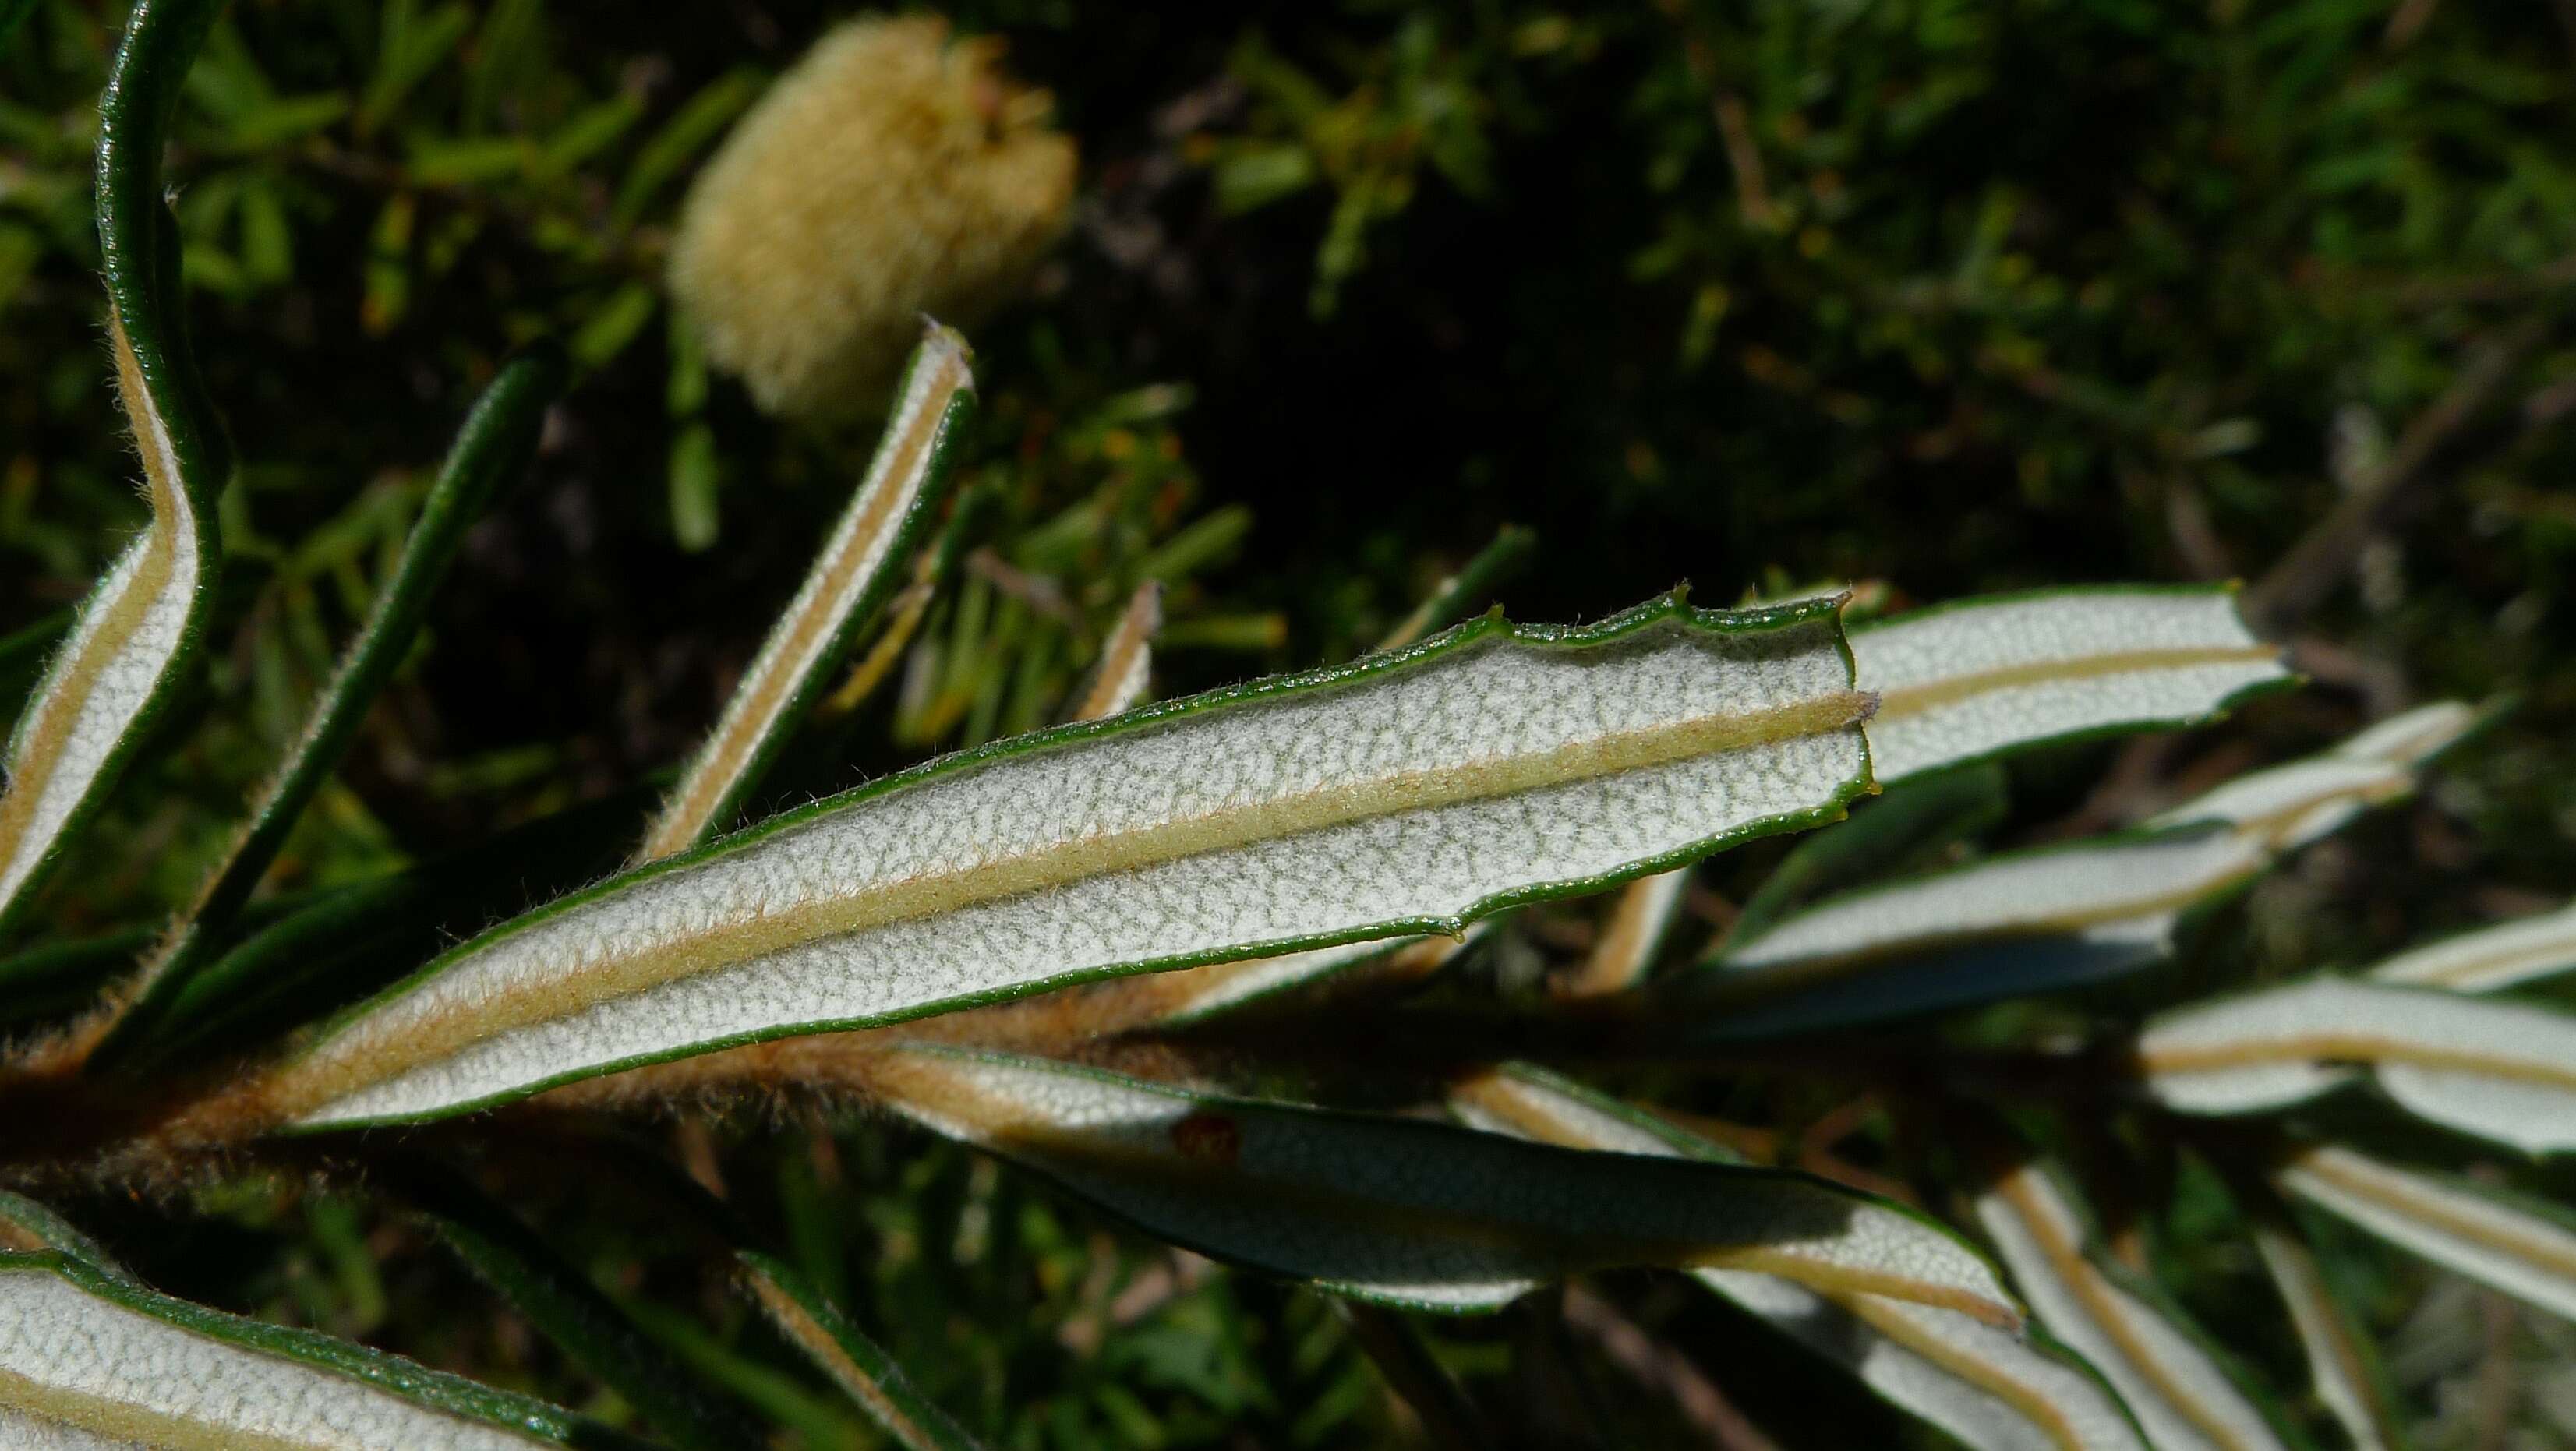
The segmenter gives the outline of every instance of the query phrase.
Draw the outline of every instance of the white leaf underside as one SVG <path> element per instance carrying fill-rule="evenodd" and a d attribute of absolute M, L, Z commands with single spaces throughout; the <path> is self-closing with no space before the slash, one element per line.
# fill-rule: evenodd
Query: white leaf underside
<path fill-rule="evenodd" d="M 349 1376 L 206 1336 L 97 1296 L 42 1266 L 0 1266 L 0 1429 L 15 1437 L 6 1444 L 72 1448 L 151 1446 L 193 1451 L 380 1451 L 506 1451 L 555 1443 L 418 1404 Z"/>
<path fill-rule="evenodd" d="M 1694 1274 L 1714 1290 L 1853 1374 L 1885 1399 L 1981 1451 L 2123 1451 L 2144 1446 L 2119 1404 L 2086 1372 L 2034 1347 L 2016 1332 L 1949 1309 L 1863 1293 L 1823 1292 L 1769 1273 L 1703 1268 Z M 1609 1109 L 1541 1074 L 1507 1068 L 1462 1084 L 1451 1100 L 1453 1110 L 1473 1126 L 1564 1146 L 1649 1155 L 1709 1151 L 1679 1130 Z"/>
<path fill-rule="evenodd" d="M 1585 888 L 1753 833 L 1830 815 L 1866 777 L 1857 696 L 1828 610 L 1731 617 L 1663 603 L 1586 631 L 1515 630 L 1484 622 L 1363 666 L 1170 705 L 934 764 L 575 897 L 467 944 L 353 1015 L 270 1085 L 272 1111 L 311 1126 L 440 1115 L 607 1069 L 794 1031 L 880 1023 L 1104 975 L 1421 931 L 1456 933 L 1467 917 L 1532 895 Z"/>
<path fill-rule="evenodd" d="M 2285 1225 L 2258 1218 L 2251 1227 L 2255 1246 L 2272 1280 L 2281 1293 L 2310 1366 L 2314 1390 L 2357 1451 L 2396 1451 L 2396 1443 L 2385 1432 L 2380 1399 L 2348 1327 L 2305 1241 Z"/>
<path fill-rule="evenodd" d="M 1152 669 L 1152 641 L 1162 626 L 1162 583 L 1148 580 L 1136 590 L 1104 644 L 1084 694 L 1074 713 L 1074 719 L 1097 721 L 1137 707 L 1147 699 Z"/>
<path fill-rule="evenodd" d="M 2281 1187 L 2397 1246 L 2559 1316 L 2576 1322 L 2576 1233 L 2558 1222 L 2441 1179 L 2392 1166 L 2345 1148 L 2322 1145 L 2299 1154 L 2275 1171 Z"/>
<path fill-rule="evenodd" d="M 119 386 L 144 466 L 151 519 L 143 534 L 123 551 L 84 604 L 69 638 L 53 659 L 9 741 L 5 789 L 0 789 L 0 913 L 26 888 L 84 802 L 99 786 L 119 746 L 161 690 L 191 627 L 203 574 L 197 521 L 173 443 L 120 328 L 111 327 Z"/>
<path fill-rule="evenodd" d="M 726 824 L 718 820 L 768 743 L 795 724 L 791 715 L 839 660 L 838 646 L 852 617 L 895 561 L 893 555 L 934 473 L 943 432 L 951 422 L 950 405 L 972 386 L 968 351 L 960 335 L 932 323 L 906 374 L 904 386 L 870 467 L 809 572 L 737 686 L 719 720 L 673 790 L 647 836 L 637 860 L 648 862 L 684 849 Z"/>
<path fill-rule="evenodd" d="M 2255 638 L 2238 615 L 2231 589 L 2122 588 L 2066 591 L 1965 602 L 1856 627 L 1850 635 L 1859 683 L 1883 698 L 1867 732 L 1881 784 L 2036 742 L 2107 730 L 2204 721 L 2249 691 L 2289 679 L 2276 651 Z"/>
<path fill-rule="evenodd" d="M 2366 1071 L 2392 1100 L 2419 1117 L 2534 1153 L 2576 1148 L 2576 1019 L 2548 1008 L 2365 980 L 2322 977 L 2175 1012 L 2151 1023 L 2136 1041 L 2136 1062 L 2149 1092 L 2172 1109 L 2226 1115 L 2276 1109 L 2319 1095 Z"/>
<path fill-rule="evenodd" d="M 2281 1443 L 2266 1421 L 2198 1342 L 2157 1308 L 2112 1280 L 2084 1253 L 2085 1231 L 2080 1217 L 2044 1168 L 2025 1163 L 1999 1178 L 1976 1202 L 1977 1214 L 2041 1323 L 2105 1374 L 2159 1451 L 2280 1451 Z"/>
<path fill-rule="evenodd" d="M 2476 993 L 2494 991 L 2522 984 L 2576 967 L 2576 906 L 2553 913 L 2511 921 L 2439 941 L 2388 960 L 2370 970 L 2369 976 L 2380 981 Z"/>
<path fill-rule="evenodd" d="M 2368 808 L 2414 790 L 2419 767 L 2474 722 L 2465 706 L 2441 702 L 2380 723 L 2322 754 L 2230 781 L 2149 821 L 2140 834 L 2012 853 L 1903 883 L 1853 891 L 1792 915 L 1705 965 L 1700 981 L 1732 1011 L 1714 1029 L 1722 1036 L 1755 1036 L 1796 1031 L 2089 982 L 2164 957 L 2181 913 L 2246 879 Z"/>
<path fill-rule="evenodd" d="M 1685 909 L 1692 874 L 1686 869 L 1642 877 L 1624 889 L 1603 921 L 1598 936 L 1580 969 L 1565 990 L 1568 996 L 1584 997 L 1626 991 L 1644 980 Z"/>
<path fill-rule="evenodd" d="M 1629 1155 L 1576 1153 L 1424 1121 L 1202 1095 L 1040 1060 L 914 1047 L 891 1050 L 870 1074 L 897 1110 L 935 1130 L 1037 1168 L 1163 1239 L 1361 1296 L 1450 1312 L 1494 1309 L 1545 1280 L 1617 1265 L 1750 1267 L 1822 1284 L 1908 1297 L 2011 1323 L 2019 1314 L 1987 1263 L 1955 1238 L 1893 1207 L 1804 1176 Z"/>

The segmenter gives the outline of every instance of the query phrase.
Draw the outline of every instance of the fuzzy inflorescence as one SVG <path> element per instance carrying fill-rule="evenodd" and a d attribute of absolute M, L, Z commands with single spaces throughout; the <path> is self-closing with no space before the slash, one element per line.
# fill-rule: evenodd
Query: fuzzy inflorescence
<path fill-rule="evenodd" d="M 789 417 L 846 415 L 880 408 L 926 314 L 968 324 L 1009 298 L 1062 228 L 1072 196 L 1076 156 L 1073 141 L 1047 127 L 1048 94 L 1022 88 L 1001 71 L 999 41 L 952 38 L 936 16 L 850 21 L 827 34 L 745 117 L 698 178 L 684 208 L 669 267 L 668 285 L 717 365 L 741 376 L 762 409 Z"/>

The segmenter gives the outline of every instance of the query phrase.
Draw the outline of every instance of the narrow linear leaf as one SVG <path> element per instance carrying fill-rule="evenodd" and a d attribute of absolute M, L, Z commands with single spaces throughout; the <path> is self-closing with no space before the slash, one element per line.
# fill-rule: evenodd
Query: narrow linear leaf
<path fill-rule="evenodd" d="M 1584 997 L 1626 991 L 1643 981 L 1684 909 L 1691 880 L 1688 869 L 1647 876 L 1630 883 L 1615 900 L 1589 953 L 1563 990 L 1567 996 Z"/>
<path fill-rule="evenodd" d="M 1695 1275 L 1710 1288 L 1855 1376 L 1885 1400 L 1983 1451 L 2120 1451 L 2145 1445 L 2121 1404 L 2089 1369 L 2016 1333 L 1956 1311 L 1877 1295 L 1819 1290 L 1771 1274 L 1705 1268 Z M 1472 1125 L 1567 1147 L 1711 1159 L 1722 1151 L 1678 1127 L 1542 1070 L 1512 1064 L 1456 1086 L 1451 1105 Z"/>
<path fill-rule="evenodd" d="M 2041 1323 L 2105 1374 L 2158 1451 L 2251 1451 L 2283 1447 L 2278 1434 L 2197 1334 L 2137 1290 L 2119 1283 L 2086 1252 L 2088 1231 L 2072 1199 L 2042 1166 L 2030 1161 L 2001 1174 L 1976 1200 L 1976 1213 Z"/>
<path fill-rule="evenodd" d="M 2576 966 L 2576 905 L 2553 913 L 2515 920 L 2441 940 L 2391 959 L 2368 971 L 2375 980 L 2476 993 L 2494 991 L 2550 976 Z"/>
<path fill-rule="evenodd" d="M 2331 1145 L 2307 1148 L 2286 1159 L 2274 1173 L 2283 1189 L 2401 1248 L 2560 1317 L 2576 1321 L 2576 1230 L 2556 1211 L 2522 1203 L 2458 1176 L 2438 1176 L 2390 1165 L 2350 1149 Z"/>
<path fill-rule="evenodd" d="M 803 1352 L 905 1451 L 978 1451 L 980 1444 L 938 1405 L 916 1389 L 891 1357 L 782 1261 L 760 1252 L 744 1251 L 739 1254 L 746 1283 L 764 1313 L 787 1340 Z"/>
<path fill-rule="evenodd" d="M 1749 940 L 1767 931 L 1793 909 L 1837 889 L 1847 890 L 1911 864 L 1931 865 L 1930 857 L 1999 823 L 2009 810 L 2007 781 L 2001 766 L 1987 762 L 1923 774 L 1856 806 L 1850 818 L 1801 838 L 1746 901 L 1729 936 L 1735 940 Z"/>
<path fill-rule="evenodd" d="M 2476 727 L 2477 713 L 2459 702 L 2438 702 L 2381 722 L 2322 754 L 2243 776 L 2150 820 L 2150 828 L 2221 821 L 2264 839 L 2275 851 L 2290 851 L 2333 832 L 2369 808 L 2405 797 L 2415 789 L 2421 769 Z"/>
<path fill-rule="evenodd" d="M 932 323 L 907 367 L 889 423 L 863 481 L 792 601 L 777 622 L 704 744 L 692 759 L 638 852 L 638 862 L 653 861 L 695 845 L 726 827 L 848 652 L 858 629 L 879 610 L 900 580 L 895 564 L 915 547 L 941 500 L 972 403 L 971 353 L 958 333 Z"/>
<path fill-rule="evenodd" d="M 415 1159 L 379 1168 L 379 1174 L 477 1276 L 574 1361 L 631 1404 L 647 1423 L 681 1447 L 721 1451 L 757 1443 L 761 1431 L 742 1410 L 715 1396 L 592 1284 L 513 1214 L 440 1165 Z"/>
<path fill-rule="evenodd" d="M 2269 859 L 2260 842 L 2218 826 L 2130 836 L 1997 855 L 1963 868 L 1835 897 L 1725 951 L 1675 987 L 1719 1012 L 1708 1031 L 1730 1037 L 1802 1031 L 1876 1020 L 2100 980 L 2166 957 L 2184 913 L 2254 875 Z"/>
<path fill-rule="evenodd" d="M 189 355 L 178 300 L 176 227 L 163 205 L 160 166 L 163 140 L 182 78 L 219 6 L 211 0 L 155 0 L 134 7 L 101 103 L 96 190 L 101 252 L 110 301 L 109 334 L 118 390 L 143 467 L 151 521 L 91 592 L 8 741 L 0 800 L 0 932 L 23 915 L 46 868 L 120 773 L 196 650 L 221 562 L 214 499 L 228 464 Z"/>
<path fill-rule="evenodd" d="M 2311 1369 L 2314 1391 L 2358 1451 L 2398 1451 L 2407 1444 L 2375 1347 L 2328 1283 L 2305 1236 L 2270 1184 L 2231 1180 L 2231 1190 L 2246 1211 L 2254 1245 L 2269 1277 L 2283 1298 Z"/>
<path fill-rule="evenodd" d="M 231 1316 L 153 1293 L 62 1253 L 0 1254 L 0 1428 L 18 1444 L 71 1446 L 222 1446 L 231 1451 L 376 1451 L 396 1446 L 424 1451 L 466 1451 L 548 1445 L 608 1447 L 640 1444 L 555 1408 L 329 1337 Z"/>
<path fill-rule="evenodd" d="M 2060 846 L 2002 854 L 1947 872 L 1841 895 L 1735 939 L 1677 988 L 1730 1011 L 1709 1031 L 1731 1037 L 1803 1031 L 1912 1014 L 2098 981 L 2168 957 L 2183 918 L 2366 808 L 2411 793 L 2422 766 L 2475 722 L 2467 708 L 2444 703 L 2385 722 L 2317 756 L 2230 781 L 2132 831 Z"/>
<path fill-rule="evenodd" d="M 1197 1093 L 1041 1060 L 913 1045 L 885 1051 L 866 1076 L 906 1117 L 1034 1168 L 1152 1233 L 1196 1250 L 1373 1300 L 1451 1312 L 1496 1308 L 1541 1282 L 1613 1265 L 1757 1268 L 1810 1283 L 1921 1300 L 2010 1327 L 2020 1314 L 1984 1260 L 1947 1232 L 1895 1206 L 1796 1172 L 1562 1149 L 1431 1122 Z"/>
<path fill-rule="evenodd" d="M 313 1127 L 450 1114 L 604 1071 L 792 1033 L 874 1025 L 1098 978 L 1410 933 L 1458 934 L 1470 919 L 1528 900 L 1598 889 L 1749 837 L 1830 818 L 1865 782 L 1860 715 L 1830 606 L 1738 614 L 1699 611 L 1669 598 L 1588 628 L 1536 628 L 1481 620 L 1406 651 L 1024 736 L 930 763 L 564 899 L 462 946 L 351 1015 L 253 1092 L 244 1109 Z"/>
<path fill-rule="evenodd" d="M 1380 651 L 1403 647 L 1459 619 L 1490 594 L 1497 584 L 1518 572 L 1535 550 L 1536 532 L 1518 525 L 1506 525 L 1497 532 L 1496 538 L 1455 573 L 1449 576 L 1379 643 Z"/>
<path fill-rule="evenodd" d="M 525 352 L 504 364 L 465 421 L 394 568 L 276 775 L 272 777 L 224 861 L 209 875 L 178 927 L 146 967 L 123 1019 L 101 1046 L 102 1061 L 111 1061 L 159 1022 L 192 975 L 208 963 L 310 800 L 335 769 L 371 705 L 411 649 L 436 587 L 452 563 L 467 531 L 503 485 L 521 473 L 536 448 L 543 414 L 565 384 L 565 367 L 559 351 L 546 347 Z"/>
<path fill-rule="evenodd" d="M 90 1237 L 46 1205 L 18 1193 L 0 1189 L 0 1251 L 23 1253 L 57 1252 L 81 1261 L 111 1279 L 133 1283 L 135 1278 Z"/>
<path fill-rule="evenodd" d="M 2065 588 L 1967 600 L 1854 626 L 1851 635 L 1859 682 L 1883 701 L 1868 730 L 1878 780 L 1889 785 L 1929 770 L 2045 743 L 2113 732 L 2193 725 L 2212 719 L 2252 693 L 2290 682 L 2277 650 L 2254 638 L 2238 611 L 2234 586 Z"/>
<path fill-rule="evenodd" d="M 2315 1096 L 2364 1071 L 2399 1105 L 2422 1118 L 2537 1154 L 2576 1147 L 2576 1017 L 2545 1007 L 2363 980 L 2320 977 L 2174 1012 L 2151 1023 L 2137 1038 L 2134 1061 L 2150 1094 L 2169 1107 L 2193 1113 L 2240 1113 L 2278 1108 Z"/>
<path fill-rule="evenodd" d="M 1144 703 L 1149 693 L 1153 637 L 1161 627 L 1162 582 L 1152 579 L 1139 586 L 1102 648 L 1090 682 L 1071 716 L 1078 721 L 1101 720 Z"/>
<path fill-rule="evenodd" d="M 77 618 L 77 610 L 67 607 L 53 612 L 0 637 L 0 708 L 13 722 L 24 712 L 30 691 Z"/>

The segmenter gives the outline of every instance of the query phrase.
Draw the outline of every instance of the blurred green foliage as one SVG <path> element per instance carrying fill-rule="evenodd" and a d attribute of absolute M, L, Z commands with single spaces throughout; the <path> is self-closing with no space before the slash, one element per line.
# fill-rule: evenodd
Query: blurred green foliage
<path fill-rule="evenodd" d="M 2157 992 L 2365 957 L 2412 936 L 2566 895 L 2576 875 L 2576 160 L 2576 8 L 2495 0 L 1656 2 L 1581 12 L 1523 0 L 1382 0 L 1183 8 L 960 0 L 960 28 L 1001 33 L 1085 148 L 1082 219 L 1026 304 L 982 334 L 971 526 L 914 651 L 784 791 L 807 793 L 1050 719 L 1135 584 L 1173 585 L 1161 660 L 1171 690 L 1355 653 L 1508 521 L 1539 527 L 1537 560 L 1502 592 L 1525 619 L 1594 614 L 1686 577 L 1712 597 L 1823 579 L 1885 579 L 1901 600 L 2078 580 L 2241 576 L 2304 597 L 2272 616 L 2318 688 L 2268 703 L 2215 755 L 2190 739 L 2121 760 L 2187 778 L 2251 740 L 2282 755 L 2421 695 L 2520 700 L 2424 802 L 2259 886 Z M 384 575 L 456 416 L 513 344 L 558 335 L 586 376 L 553 418 L 534 479 L 475 533 L 418 654 L 275 871 L 276 892 L 361 882 L 644 779 L 678 758 L 713 714 L 866 458 L 867 433 L 776 426 L 705 366 L 660 302 L 663 232 L 696 162 L 834 11 L 785 0 L 706 8 L 515 0 L 240 0 L 190 76 L 171 161 L 201 353 L 242 458 L 222 508 L 232 565 L 202 699 L 130 778 L 66 875 L 61 920 L 102 932 L 165 911 L 201 873 Z M 1377 1444 L 1403 1425 L 1323 1300 L 1176 1258 L 965 1152 L 864 1123 L 807 1135 L 750 1121 L 690 1147 L 696 1164 L 973 1428 L 1012 1448 Z M 105 381 L 87 178 L 115 4 L 0 5 L 0 691 L 13 701 L 62 614 L 142 516 Z M 610 1414 L 618 1410 L 399 1219 L 355 1201 L 237 1192 L 179 1234 L 97 1227 L 172 1292 L 336 1330 Z M 696 1265 L 671 1227 L 622 1213 L 616 1192 L 495 1163 L 548 1230 L 671 1345 L 816 1447 L 869 1444 L 858 1420 Z M 2422 1273 L 2343 1233 L 2326 1235 L 2433 1447 L 2463 1446 L 2497 1356 L 2555 1390 L 2509 1406 L 2535 1446 L 2570 1444 L 2564 1334 L 2452 1286 L 2416 1307 Z M 1620 1282 L 1619 1299 L 1769 1423 L 1880 1445 L 1916 1434 L 1705 1298 Z M 2131 1160 L 2175 1289 L 2214 1322 L 2276 1320 L 2217 1186 Z M 2010 835 L 2117 811 L 2091 788 L 2119 748 L 2092 746 L 2017 770 Z M 1543 1395 L 1503 1370 L 1564 1326 L 1544 1312 L 1432 1332 L 1481 1395 Z M 1574 1358 L 1621 1445 L 1680 1434 L 1590 1340 Z M 2391 485 L 2388 517 L 2296 579 L 2271 574 L 2339 503 Z M 1750 1084 L 1703 1106 L 1793 1128 L 1837 1109 L 1804 1086 Z M 1772 849 L 1709 875 L 1739 901 Z"/>

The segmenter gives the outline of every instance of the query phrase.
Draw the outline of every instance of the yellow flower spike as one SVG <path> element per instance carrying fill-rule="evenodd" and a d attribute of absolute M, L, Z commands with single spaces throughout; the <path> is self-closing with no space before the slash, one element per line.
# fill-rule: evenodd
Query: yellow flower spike
<path fill-rule="evenodd" d="M 1001 43 L 989 38 L 953 40 L 937 17 L 855 20 L 830 32 L 746 115 L 699 176 L 684 207 L 666 279 L 676 304 L 698 326 L 710 361 L 743 379 L 759 406 L 776 415 L 827 418 L 881 410 L 925 313 L 968 326 L 1009 298 L 1062 229 L 1074 190 L 1075 144 L 1044 125 L 1051 98 L 1019 85 L 999 69 Z"/>

